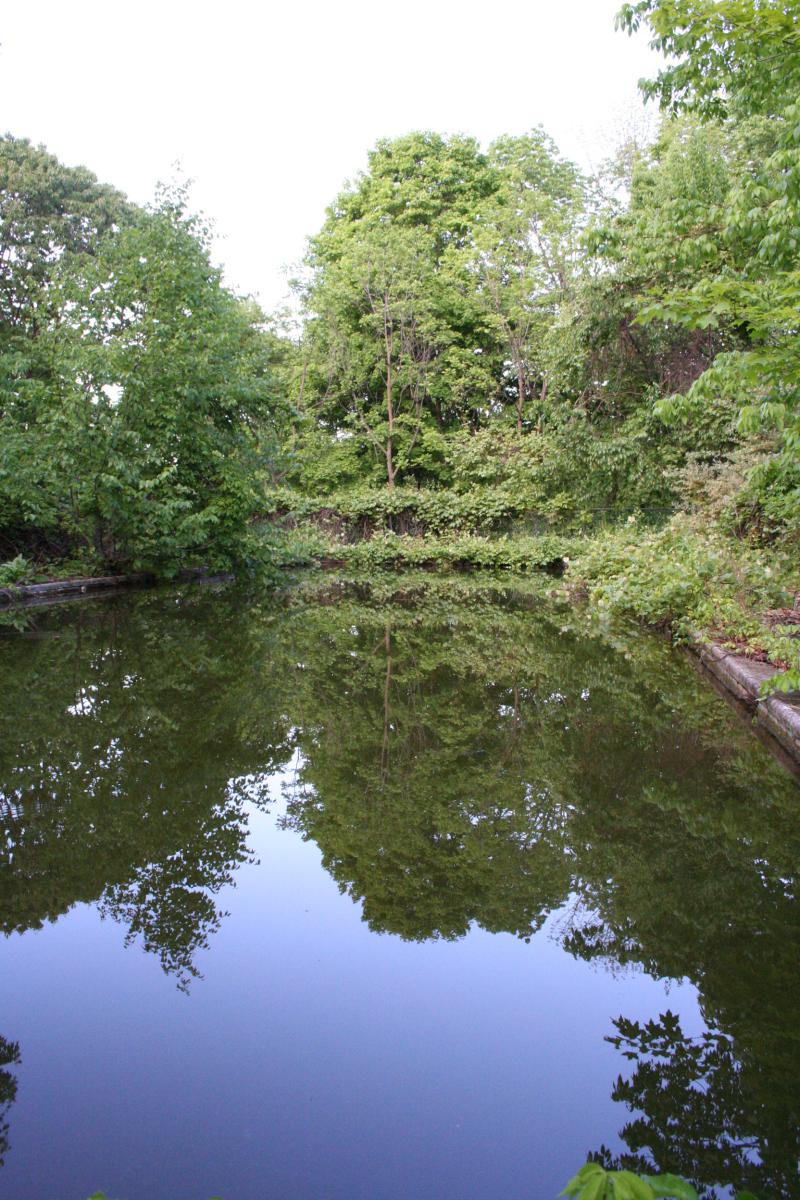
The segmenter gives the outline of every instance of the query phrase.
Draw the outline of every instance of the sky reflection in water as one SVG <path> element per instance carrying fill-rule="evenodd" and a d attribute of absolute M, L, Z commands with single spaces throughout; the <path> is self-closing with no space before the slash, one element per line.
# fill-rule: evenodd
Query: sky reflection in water
<path fill-rule="evenodd" d="M 721 1177 L 777 1197 L 798 1192 L 797 867 L 800 836 L 797 786 L 681 660 L 655 639 L 596 628 L 531 594 L 471 580 L 403 578 L 370 588 L 325 581 L 314 594 L 258 604 L 229 591 L 140 596 L 39 614 L 0 641 L 6 691 L 0 757 L 4 849 L 0 867 L 2 1031 L 22 1063 L 0 1062 L 0 1104 L 7 1122 L 3 1196 L 83 1198 L 99 1187 L 116 1197 L 343 1197 L 551 1197 L 590 1150 L 625 1159 L 643 1153 L 710 1186 Z M 671 1009 L 681 1026 L 658 1020 Z"/>

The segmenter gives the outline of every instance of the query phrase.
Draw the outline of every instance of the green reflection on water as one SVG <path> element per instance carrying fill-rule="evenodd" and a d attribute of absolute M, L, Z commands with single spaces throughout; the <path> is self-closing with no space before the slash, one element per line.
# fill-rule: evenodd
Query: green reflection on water
<path fill-rule="evenodd" d="M 0 926 L 7 933 L 35 928 L 80 901 L 95 902 L 156 956 L 184 989 L 198 972 L 195 959 L 223 918 L 216 895 L 248 857 L 247 804 L 264 804 L 268 777 L 291 760 L 297 763 L 284 822 L 319 845 L 326 870 L 362 907 L 370 928 L 415 940 L 463 937 L 471 923 L 528 938 L 569 900 L 557 934 L 569 953 L 616 967 L 637 963 L 656 977 L 688 978 L 698 987 L 711 1041 L 691 1045 L 670 1023 L 647 1031 L 621 1021 L 616 1032 L 635 1069 L 612 1094 L 638 1115 L 621 1131 L 631 1151 L 706 1184 L 723 1178 L 777 1196 L 797 1194 L 799 1098 L 796 988 L 800 946 L 796 894 L 800 826 L 797 785 L 681 659 L 656 638 L 589 624 L 583 616 L 547 601 L 542 588 L 471 579 L 403 576 L 372 585 L 328 579 L 262 604 L 230 590 L 145 595 L 31 616 L 28 629 L 7 632 L 0 642 L 5 701 L 0 719 Z"/>
<path fill-rule="evenodd" d="M 9 1147 L 8 1138 L 9 1124 L 6 1118 L 9 1110 L 16 1097 L 18 1082 L 15 1074 L 4 1068 L 18 1065 L 20 1060 L 19 1045 L 0 1036 L 0 1166 L 2 1166 Z"/>

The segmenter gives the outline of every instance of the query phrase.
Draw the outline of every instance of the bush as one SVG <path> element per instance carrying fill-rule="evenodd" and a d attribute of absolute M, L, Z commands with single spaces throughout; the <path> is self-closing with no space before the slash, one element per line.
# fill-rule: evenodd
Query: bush
<path fill-rule="evenodd" d="M 635 521 L 585 544 L 570 574 L 587 589 L 591 602 L 602 609 L 628 613 L 649 624 L 669 629 L 681 639 L 715 640 L 746 654 L 765 658 L 784 669 L 794 662 L 798 651 L 796 640 L 766 621 L 766 612 L 790 606 L 800 583 L 797 564 L 790 554 L 783 555 L 727 537 L 715 528 L 696 527 L 689 517 L 680 514 L 660 530 L 641 530 Z M 771 681 L 770 689 L 795 687 L 791 670 L 784 678 Z"/>
<path fill-rule="evenodd" d="M 568 546 L 566 541 L 550 536 L 535 538 L 503 538 L 489 539 L 476 536 L 446 537 L 420 539 L 399 536 L 388 533 L 353 545 L 340 547 L 337 552 L 347 565 L 360 569 L 385 569 L 401 567 L 434 567 L 501 570 L 523 573 L 534 569 L 561 569 Z"/>

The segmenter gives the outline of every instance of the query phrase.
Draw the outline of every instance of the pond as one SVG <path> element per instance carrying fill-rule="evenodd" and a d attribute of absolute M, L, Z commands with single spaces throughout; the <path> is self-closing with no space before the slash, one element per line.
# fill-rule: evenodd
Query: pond
<path fill-rule="evenodd" d="M 96 600 L 11 617 L 0 638 L 3 695 L 0 744 L 0 1035 L 0 1194 L 10 1200 L 82 1200 L 100 1188 L 117 1200 L 548 1200 L 591 1153 L 627 1166 L 651 1163 L 688 1176 L 721 1197 L 725 1181 L 767 1198 L 800 1196 L 800 1025 L 798 1021 L 800 793 L 797 783 L 683 657 L 654 636 L 595 623 L 531 587 L 469 577 L 399 576 L 367 583 L 330 577 L 259 601 L 230 588 L 193 587 Z"/>

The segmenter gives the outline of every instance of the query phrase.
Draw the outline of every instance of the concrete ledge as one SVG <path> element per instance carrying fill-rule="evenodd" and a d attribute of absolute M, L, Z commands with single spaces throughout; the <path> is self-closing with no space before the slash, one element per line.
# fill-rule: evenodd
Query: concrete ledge
<path fill-rule="evenodd" d="M 134 574 L 60 580 L 28 585 L 11 585 L 0 589 L 0 608 L 15 604 L 29 605 L 53 602 L 61 599 L 130 588 L 154 586 L 158 581 L 154 573 L 140 572 Z M 211 574 L 203 568 L 189 568 L 181 571 L 172 582 L 176 583 L 197 582 L 208 583 L 231 582 L 234 578 L 233 573 Z"/>
<path fill-rule="evenodd" d="M 139 574 L 60 580 L 45 583 L 28 585 L 12 585 L 0 590 L 0 606 L 6 606 L 15 603 L 42 599 L 53 596 L 85 594 L 94 591 L 133 586 L 146 586 L 154 582 L 154 576 L 143 573 Z"/>
<path fill-rule="evenodd" d="M 755 710 L 757 721 L 783 748 L 795 763 L 800 763 L 800 693 L 774 694 L 765 699 L 759 699 L 761 685 L 768 679 L 780 672 L 770 664 L 752 660 L 728 651 L 718 645 L 698 642 L 691 646 L 693 653 L 699 657 L 705 667 L 731 695 Z"/>
<path fill-rule="evenodd" d="M 796 693 L 781 697 L 773 695 L 759 702 L 757 712 L 757 719 L 784 747 L 800 764 L 800 696 Z"/>

